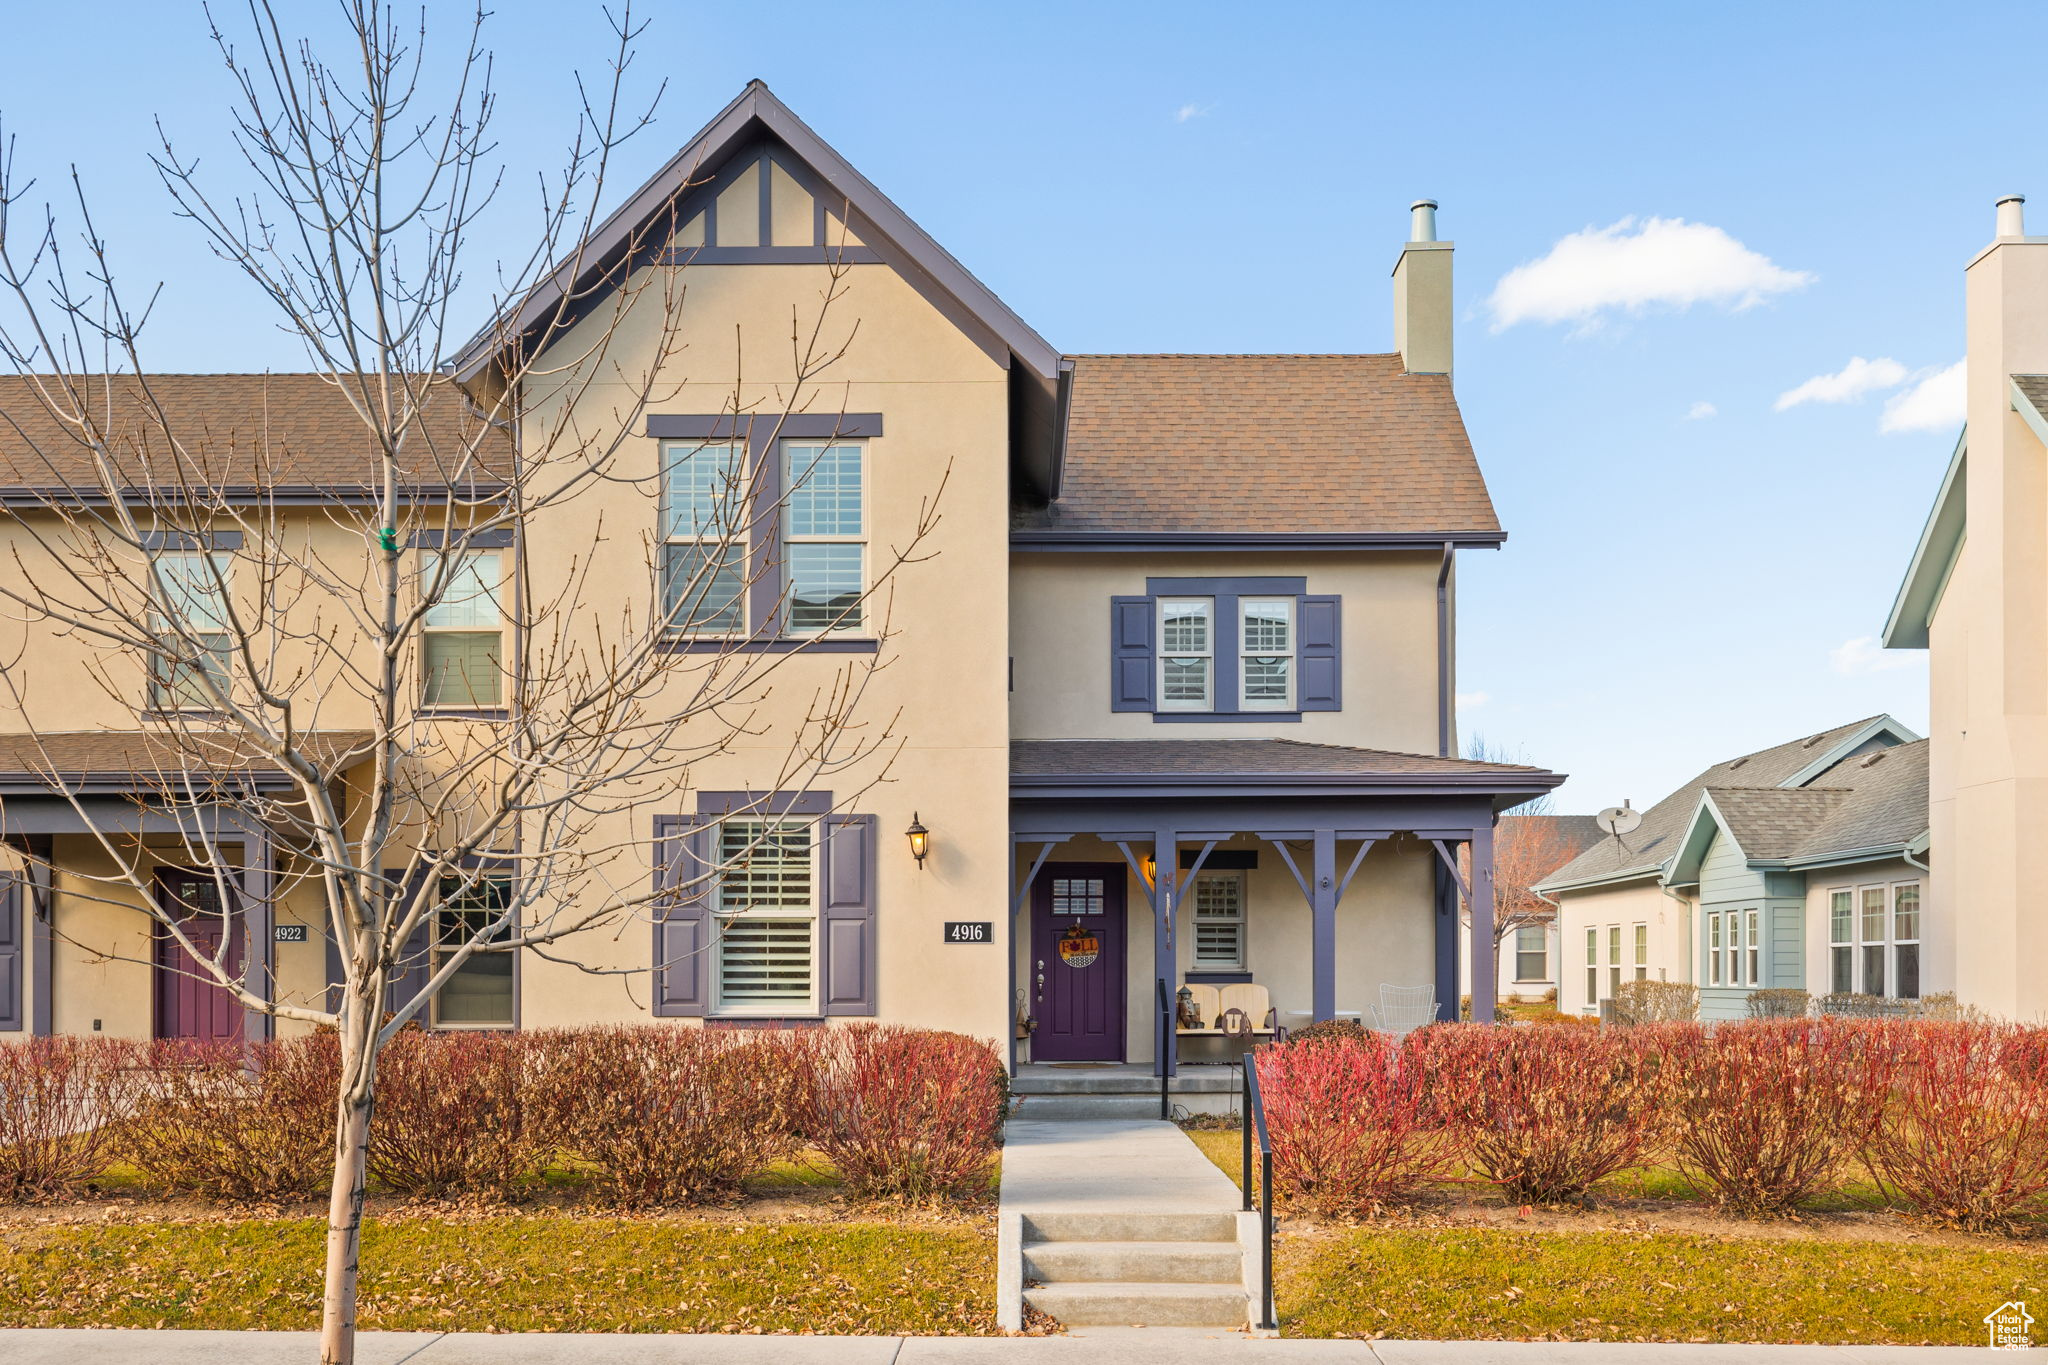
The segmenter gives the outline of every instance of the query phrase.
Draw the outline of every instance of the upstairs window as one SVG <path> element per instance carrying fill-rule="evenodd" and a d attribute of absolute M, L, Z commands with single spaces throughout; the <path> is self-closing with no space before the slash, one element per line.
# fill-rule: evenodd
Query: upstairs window
<path fill-rule="evenodd" d="M 747 506 L 743 494 L 744 468 L 740 443 L 673 443 L 663 445 L 661 595 L 668 628 L 682 635 L 716 635 L 737 633 L 743 629 L 746 580 Z"/>
<path fill-rule="evenodd" d="M 787 630 L 795 636 L 862 629 L 864 620 L 866 528 L 863 448 L 856 444 L 808 445 L 785 445 L 788 508 L 785 535 L 787 558 Z"/>
<path fill-rule="evenodd" d="M 229 678 L 230 642 L 226 596 L 231 560 L 229 555 L 199 551 L 157 552 L 150 561 L 161 606 L 151 612 L 151 630 L 176 659 L 152 658 L 148 702 L 156 710 L 211 710 L 215 704 L 207 683 L 217 692 L 226 692 Z"/>
<path fill-rule="evenodd" d="M 498 550 L 463 551 L 451 556 L 431 555 L 423 573 L 427 589 L 441 583 L 441 599 L 426 609 L 422 635 L 423 705 L 436 708 L 496 708 L 505 704 L 504 629 L 500 594 L 504 557 Z"/>
<path fill-rule="evenodd" d="M 1209 599 L 1166 599 L 1159 602 L 1159 696 L 1162 709 L 1209 711 L 1213 700 L 1213 601 Z"/>
<path fill-rule="evenodd" d="M 1307 593 L 1302 578 L 1151 578 L 1146 595 L 1114 597 L 1111 603 L 1111 711 L 1149 713 L 1159 722 L 1298 721 L 1303 713 L 1340 710 L 1340 599 Z"/>
<path fill-rule="evenodd" d="M 1240 598 L 1241 706 L 1246 710 L 1293 711 L 1294 619 L 1295 601 L 1291 598 Z"/>

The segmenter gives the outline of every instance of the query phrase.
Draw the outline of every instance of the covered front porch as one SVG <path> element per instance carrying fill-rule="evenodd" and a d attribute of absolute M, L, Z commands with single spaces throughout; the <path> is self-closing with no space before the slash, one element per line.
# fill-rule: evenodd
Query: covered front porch
<path fill-rule="evenodd" d="M 1246 1044 L 1205 1018 L 1186 1032 L 1175 1020 L 1184 987 L 1206 1008 L 1220 1000 L 1244 1009 L 1254 1042 L 1317 1020 L 1350 1017 L 1371 1024 L 1385 986 L 1434 994 L 1438 1017 L 1452 1017 L 1469 989 L 1474 1019 L 1492 1018 L 1491 951 L 1473 952 L 1474 981 L 1459 981 L 1459 901 L 1470 900 L 1473 943 L 1491 947 L 1493 827 L 1496 813 L 1551 789 L 1564 779 L 1543 769 L 1276 740 L 1136 741 L 1021 741 L 1013 744 L 1014 892 L 1011 903 L 1013 1064 L 1149 1064 L 1154 1074 L 1174 1075 L 1182 1061 L 1230 1061 Z"/>

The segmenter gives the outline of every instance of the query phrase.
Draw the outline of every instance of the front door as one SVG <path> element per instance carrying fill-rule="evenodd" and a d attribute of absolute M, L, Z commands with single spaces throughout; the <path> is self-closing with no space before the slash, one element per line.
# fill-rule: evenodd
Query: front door
<path fill-rule="evenodd" d="M 158 925 L 156 933 L 156 1036 L 209 1042 L 239 1042 L 243 1036 L 244 1011 L 230 992 L 209 978 L 208 969 L 195 960 L 168 930 Z M 222 913 L 221 885 L 213 876 L 186 869 L 159 869 L 157 876 L 158 903 L 166 914 L 175 918 L 197 952 L 208 960 L 218 953 L 225 936 L 241 927 Z M 231 974 L 241 969 L 240 943 L 232 943 L 224 964 Z"/>
<path fill-rule="evenodd" d="M 1047 863 L 1033 886 L 1033 923 L 1030 986 L 1037 1027 L 1031 1038 L 1034 1061 L 1122 1061 L 1125 1048 L 1125 947 L 1126 941 L 1125 870 L 1121 863 Z"/>

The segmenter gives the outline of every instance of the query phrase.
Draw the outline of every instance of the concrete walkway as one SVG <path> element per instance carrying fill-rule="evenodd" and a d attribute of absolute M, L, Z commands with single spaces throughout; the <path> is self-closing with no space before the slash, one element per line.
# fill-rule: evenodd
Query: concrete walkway
<path fill-rule="evenodd" d="M 1110 1338 L 943 1338 L 786 1336 L 365 1333 L 359 1341 L 359 1365 L 773 1365 L 1086 1365 L 1110 1360 L 1122 1365 L 1542 1365 L 1933 1365 L 1987 1359 L 1981 1347 L 1852 1347 L 1454 1342 L 1359 1342 L 1217 1338 L 1137 1331 Z M 132 1361 L 160 1365 L 309 1365 L 318 1358 L 316 1334 L 190 1331 L 80 1331 L 0 1329 L 0 1360 L 10 1365 L 113 1365 Z M 1989 1359 L 2032 1360 L 2034 1352 Z"/>
<path fill-rule="evenodd" d="M 1034 1121 L 1021 1116 L 1006 1123 L 999 1201 L 1004 1213 L 1231 1213 L 1241 1206 L 1238 1188 L 1173 1124 L 1155 1119 L 1075 1120 Z"/>

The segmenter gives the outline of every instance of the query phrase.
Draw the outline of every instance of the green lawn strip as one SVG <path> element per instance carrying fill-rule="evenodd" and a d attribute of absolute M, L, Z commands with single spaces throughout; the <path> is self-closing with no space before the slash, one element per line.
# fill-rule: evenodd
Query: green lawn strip
<path fill-rule="evenodd" d="M 373 1221 L 365 1227 L 361 1286 L 362 1326 L 380 1330 L 734 1332 L 981 1335 L 994 1333 L 993 1235 L 983 1229 L 865 1222 L 753 1225 L 709 1221 L 523 1215 L 454 1220 L 423 1217 Z M 316 1219 L 23 1229 L 0 1240 L 0 1327 L 169 1327 L 195 1329 L 309 1329 L 318 1324 L 323 1227 Z"/>
<path fill-rule="evenodd" d="M 2007 1299 L 2048 1299 L 2048 1252 L 1867 1242 L 1766 1240 L 1616 1231 L 1578 1233 L 1351 1229 L 1284 1242 L 1275 1284 L 1283 1332 L 1291 1336 L 1465 1339 L 1518 1339 L 1974 1345 L 1983 1341 L 1980 1317 Z"/>

